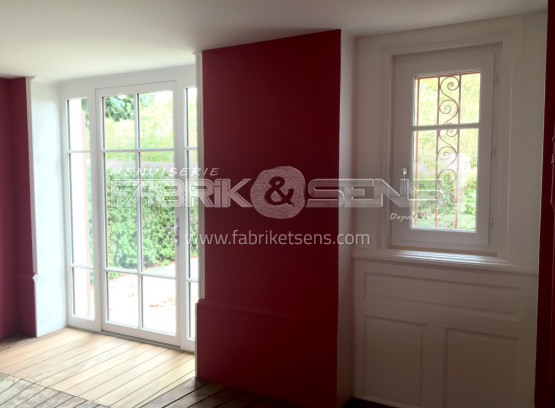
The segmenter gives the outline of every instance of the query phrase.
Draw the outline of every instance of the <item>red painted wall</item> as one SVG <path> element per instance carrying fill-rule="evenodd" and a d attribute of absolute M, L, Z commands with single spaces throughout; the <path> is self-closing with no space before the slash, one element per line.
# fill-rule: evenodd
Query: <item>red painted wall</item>
<path fill-rule="evenodd" d="M 11 214 L 13 209 L 11 197 L 13 191 L 12 174 L 11 124 L 10 105 L 10 80 L 0 79 L 0 338 L 13 334 L 16 329 L 15 297 L 14 270 L 14 242 L 13 238 L 14 224 L 14 218 Z"/>
<path fill-rule="evenodd" d="M 32 251 L 29 163 L 26 84 L 25 77 L 11 80 L 0 79 L 0 338 L 19 333 L 34 336 L 36 332 Z"/>
<path fill-rule="evenodd" d="M 206 245 L 206 297 L 199 302 L 197 343 L 198 373 L 200 377 L 308 406 L 323 408 L 336 406 L 337 313 L 338 245 Z M 230 178 L 233 185 L 245 178 L 255 179 L 261 171 L 279 166 L 291 166 L 300 170 L 307 181 L 316 178 L 338 178 L 339 154 L 339 112 L 341 37 L 340 30 L 207 51 L 203 52 L 204 163 L 206 169 L 219 168 L 218 178 Z M 338 229 L 338 209 L 305 209 L 294 218 L 281 220 L 264 217 L 252 208 L 241 208 L 234 204 L 229 208 L 207 208 L 205 212 L 206 234 L 231 234 L 235 231 L 261 233 L 330 234 L 335 239 Z M 248 198 L 252 180 L 240 193 Z"/>
<path fill-rule="evenodd" d="M 540 249 L 538 317 L 535 407 L 540 408 L 549 408 L 555 406 L 555 269 L 554 208 L 551 199 L 555 200 L 555 180 L 553 176 L 555 172 L 555 166 L 552 162 L 552 155 L 555 151 L 555 40 L 555 0 L 549 0 L 548 7 L 548 33 L 547 44 L 546 95 L 544 125 L 544 140 L 542 190 Z"/>

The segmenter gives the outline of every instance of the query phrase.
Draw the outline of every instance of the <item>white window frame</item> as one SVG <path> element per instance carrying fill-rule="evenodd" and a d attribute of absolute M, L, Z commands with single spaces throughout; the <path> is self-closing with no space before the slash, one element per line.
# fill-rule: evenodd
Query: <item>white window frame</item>
<path fill-rule="evenodd" d="M 490 211 L 492 151 L 493 134 L 495 93 L 495 55 L 500 51 L 497 45 L 480 47 L 458 48 L 436 52 L 419 53 L 399 56 L 394 59 L 393 78 L 394 85 L 393 96 L 391 173 L 393 182 L 402 178 L 402 169 L 407 167 L 411 179 L 413 143 L 413 132 L 417 127 L 413 125 L 414 101 L 414 81 L 417 76 L 479 71 L 481 75 L 480 104 L 480 117 L 478 125 L 479 132 L 477 208 L 476 219 L 476 231 L 413 229 L 410 221 L 398 222 L 392 221 L 390 242 L 392 247 L 437 249 L 442 250 L 453 250 L 469 252 L 487 252 L 490 241 Z M 389 214 L 395 213 L 409 216 L 410 209 L 401 209 L 389 204 Z M 466 125 L 459 125 L 455 128 L 464 128 Z"/>
<path fill-rule="evenodd" d="M 395 57 L 409 54 L 497 44 L 501 47 L 501 54 L 496 60 L 497 88 L 494 112 L 499 118 L 499 123 L 494 124 L 493 143 L 495 153 L 492 159 L 492 180 L 499 183 L 491 188 L 490 209 L 493 222 L 487 248 L 481 247 L 471 253 L 496 257 L 537 269 L 537 244 L 530 242 L 530 234 L 535 234 L 539 210 L 536 199 L 539 195 L 536 181 L 541 173 L 537 163 L 537 150 L 541 150 L 542 118 L 541 98 L 536 98 L 544 89 L 537 81 L 534 87 L 527 86 L 526 76 L 542 75 L 543 71 L 539 70 L 537 61 L 530 61 L 530 55 L 543 55 L 545 44 L 536 40 L 543 37 L 545 13 L 538 13 L 427 29 L 365 37 L 358 40 L 356 80 L 357 85 L 356 102 L 361 113 L 355 116 L 356 148 L 353 152 L 355 159 L 355 177 L 360 178 L 381 178 L 397 189 L 399 181 L 391 177 L 393 68 Z M 370 234 L 372 238 L 370 245 L 358 247 L 356 253 L 365 252 L 369 258 L 377 251 L 391 249 L 391 225 L 386 207 L 379 209 L 359 209 L 356 213 L 357 232 Z M 457 260 L 457 251 L 415 248 L 420 258 L 438 251 L 448 253 Z"/>
<path fill-rule="evenodd" d="M 195 69 L 194 65 L 176 68 L 91 78 L 67 81 L 60 84 L 60 103 L 63 108 L 61 115 L 63 172 L 65 221 L 66 270 L 66 274 L 67 316 L 69 326 L 96 332 L 106 330 L 102 323 L 104 310 L 101 293 L 103 289 L 101 274 L 104 268 L 103 241 L 104 222 L 101 212 L 103 202 L 102 147 L 100 131 L 97 125 L 97 117 L 101 114 L 97 102 L 97 93 L 106 88 L 126 87 L 133 88 L 152 84 L 173 83 L 175 87 L 174 96 L 177 109 L 181 109 L 184 114 L 174 118 L 176 140 L 185 135 L 187 123 L 186 100 L 186 89 L 197 87 Z M 67 101 L 75 98 L 87 98 L 89 102 L 91 170 L 92 175 L 93 218 L 99 221 L 93 228 L 93 244 L 94 296 L 95 308 L 94 319 L 73 315 L 73 287 L 71 277 L 72 255 L 71 222 L 70 171 L 68 164 L 69 151 Z M 179 342 L 176 346 L 188 351 L 194 351 L 196 346 L 195 338 L 190 336 L 187 323 L 190 312 L 187 284 L 190 280 L 187 272 L 178 271 L 176 277 L 177 289 L 181 294 L 178 306 L 182 312 L 182 317 L 177 326 Z M 185 146 L 185 138 L 178 143 L 177 154 L 184 154 L 186 150 L 198 150 L 199 166 L 203 165 L 203 151 L 202 136 L 199 128 L 198 146 L 194 149 Z M 203 292 L 204 261 L 203 251 L 199 250 L 199 292 Z M 199 232 L 203 230 L 203 212 L 199 210 Z M 180 223 L 186 227 L 185 217 L 180 217 Z M 188 231 L 188 227 L 180 230 Z"/>

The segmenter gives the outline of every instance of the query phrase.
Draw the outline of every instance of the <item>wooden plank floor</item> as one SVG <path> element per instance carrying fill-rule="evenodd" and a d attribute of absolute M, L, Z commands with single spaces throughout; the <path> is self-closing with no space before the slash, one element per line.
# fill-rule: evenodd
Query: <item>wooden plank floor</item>
<path fill-rule="evenodd" d="M 115 337 L 67 328 L 39 338 L 12 338 L 0 340 L 0 407 L 39 408 L 59 407 L 68 408 L 75 407 L 84 408 L 109 406 L 129 408 L 139 407 L 178 385 L 194 377 L 195 362 L 193 354 Z"/>
<path fill-rule="evenodd" d="M 174 407 L 215 408 L 237 408 L 248 407 L 259 408 L 296 407 L 283 401 L 267 398 L 222 385 L 208 382 L 195 378 L 195 355 L 167 348 L 74 329 L 67 328 L 38 338 L 12 338 L 0 340 L 0 408 L 96 408 L 109 407 L 132 408 L 136 407 L 155 408 Z"/>
<path fill-rule="evenodd" d="M 257 408 L 272 408 L 285 407 L 290 408 L 301 407 L 282 401 L 264 397 L 246 392 L 240 390 L 232 387 L 228 387 L 218 384 L 204 381 L 197 378 L 192 378 L 155 398 L 143 406 L 143 408 L 222 408 L 244 408 L 248 407 Z"/>

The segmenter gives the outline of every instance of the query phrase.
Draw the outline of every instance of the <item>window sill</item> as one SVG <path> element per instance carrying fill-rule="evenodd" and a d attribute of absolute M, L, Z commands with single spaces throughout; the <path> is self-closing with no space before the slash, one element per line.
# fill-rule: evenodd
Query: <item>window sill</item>
<path fill-rule="evenodd" d="M 516 264 L 505 259 L 493 256 L 429 251 L 394 249 L 371 249 L 367 247 L 355 247 L 352 252 L 353 260 L 370 261 L 393 264 L 409 264 L 413 266 L 442 267 L 456 270 L 473 271 L 484 271 L 518 275 L 533 276 L 537 276 L 538 272 L 535 268 Z"/>

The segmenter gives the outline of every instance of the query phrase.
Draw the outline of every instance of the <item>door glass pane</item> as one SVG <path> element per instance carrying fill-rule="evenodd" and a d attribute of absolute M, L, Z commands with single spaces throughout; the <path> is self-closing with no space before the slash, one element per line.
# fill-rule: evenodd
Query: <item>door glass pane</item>
<path fill-rule="evenodd" d="M 104 97 L 104 145 L 106 149 L 131 149 L 135 147 L 135 99 L 134 95 L 119 95 L 119 96 Z"/>
<path fill-rule="evenodd" d="M 188 218 L 188 236 L 186 241 L 189 245 L 189 278 L 191 279 L 198 280 L 199 267 L 198 254 L 198 242 L 199 220 L 199 201 L 198 197 L 191 197 L 188 202 L 190 206 L 187 208 Z M 187 150 L 188 174 L 188 179 L 197 179 L 200 177 L 198 159 L 198 154 L 196 150 Z"/>
<path fill-rule="evenodd" d="M 176 284 L 174 279 L 169 279 L 145 276 L 142 277 L 143 287 L 143 327 L 149 329 L 175 334 L 176 332 Z"/>
<path fill-rule="evenodd" d="M 187 145 L 191 147 L 196 147 L 198 144 L 198 137 L 197 114 L 197 88 L 188 88 L 187 91 Z"/>
<path fill-rule="evenodd" d="M 80 265 L 92 265 L 93 261 L 92 217 L 91 180 L 90 153 L 72 153 L 70 158 L 71 195 L 72 237 L 73 263 Z"/>
<path fill-rule="evenodd" d="M 138 292 L 138 276 L 133 274 L 121 273 L 107 271 L 108 293 L 108 320 L 113 322 L 125 324 L 133 326 L 138 326 L 139 321 L 138 312 L 138 303 L 139 299 Z"/>
<path fill-rule="evenodd" d="M 190 207 L 188 208 L 189 220 L 189 226 L 188 239 L 186 240 L 189 244 L 189 278 L 191 279 L 198 280 L 199 276 L 198 240 L 199 218 L 199 200 L 200 199 L 196 198 L 191 201 Z"/>
<path fill-rule="evenodd" d="M 137 243 L 137 185 L 135 167 L 135 153 L 105 153 L 106 210 L 107 258 L 107 266 L 130 269 L 136 269 L 138 260 Z"/>
<path fill-rule="evenodd" d="M 87 97 L 82 99 L 72 99 L 68 101 L 69 145 L 71 150 L 89 150 L 90 146 L 89 115 L 88 102 Z"/>
<path fill-rule="evenodd" d="M 197 149 L 187 150 L 187 167 L 188 165 L 187 173 L 189 179 L 197 179 L 203 177 L 202 171 L 199 166 Z"/>
<path fill-rule="evenodd" d="M 142 194 L 142 253 L 143 270 L 152 273 L 160 274 L 166 276 L 175 276 L 175 230 L 175 211 L 173 199 L 173 177 L 170 172 L 174 165 L 174 152 L 166 152 L 144 152 L 140 154 L 141 160 Z"/>
<path fill-rule="evenodd" d="M 93 274 L 93 269 L 77 268 L 73 268 L 73 290 L 74 310 L 74 314 L 80 316 L 94 319 L 94 297 Z"/>
<path fill-rule="evenodd" d="M 174 141 L 173 136 L 173 91 L 161 91 L 159 92 L 139 94 L 140 140 L 140 144 L 141 148 L 173 148 Z"/>
<path fill-rule="evenodd" d="M 199 284 L 195 282 L 190 282 L 189 285 L 189 338 L 196 338 L 196 307 L 199 297 Z"/>

